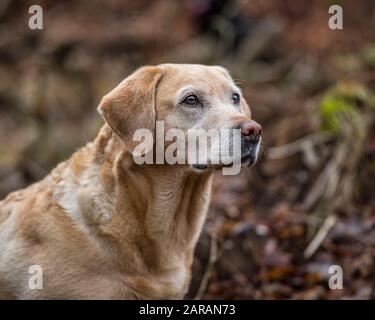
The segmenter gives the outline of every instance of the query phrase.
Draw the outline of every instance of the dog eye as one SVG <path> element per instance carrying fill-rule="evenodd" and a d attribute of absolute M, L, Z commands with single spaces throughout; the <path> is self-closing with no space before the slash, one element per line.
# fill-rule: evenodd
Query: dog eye
<path fill-rule="evenodd" d="M 197 105 L 199 102 L 198 98 L 194 95 L 190 95 L 188 96 L 181 102 L 187 105 Z"/>
<path fill-rule="evenodd" d="M 233 103 L 235 104 L 239 104 L 240 100 L 240 96 L 236 93 L 235 92 L 232 96 Z"/>

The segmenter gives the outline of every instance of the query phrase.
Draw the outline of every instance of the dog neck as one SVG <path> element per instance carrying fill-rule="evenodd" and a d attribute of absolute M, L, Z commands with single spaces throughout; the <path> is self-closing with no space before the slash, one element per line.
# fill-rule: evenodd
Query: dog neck
<path fill-rule="evenodd" d="M 193 248 L 200 233 L 208 209 L 212 172 L 201 174 L 189 171 L 184 166 L 151 166 L 147 165 L 142 167 L 134 166 L 121 172 L 122 167 L 118 167 L 119 171 L 119 177 L 124 178 L 124 182 L 120 184 L 129 191 L 130 196 L 128 200 L 132 201 L 138 216 L 142 218 L 148 236 L 155 241 L 162 243 L 164 247 L 170 250 L 174 248 L 179 251 L 188 248 Z"/>
<path fill-rule="evenodd" d="M 208 171 L 201 174 L 191 171 L 187 166 L 179 165 L 136 165 L 131 154 L 126 149 L 122 142 L 106 124 L 92 145 L 87 147 L 91 149 L 86 152 L 94 155 L 91 160 L 97 165 L 86 168 L 96 168 L 96 172 L 85 172 L 84 165 L 80 161 L 80 153 L 72 158 L 70 167 L 81 180 L 91 176 L 91 182 L 80 181 L 79 185 L 86 185 L 84 192 L 77 192 L 80 197 L 79 202 L 85 220 L 96 226 L 105 234 L 111 233 L 117 240 L 126 242 L 130 232 L 132 237 L 140 237 L 154 247 L 162 248 L 165 253 L 189 251 L 193 251 L 207 214 L 211 189 L 212 172 Z M 129 231 L 129 221 L 133 229 Z M 90 196 L 90 201 L 83 199 Z M 96 177 L 96 181 L 92 181 L 92 177 Z M 94 194 L 98 199 L 93 199 Z"/>

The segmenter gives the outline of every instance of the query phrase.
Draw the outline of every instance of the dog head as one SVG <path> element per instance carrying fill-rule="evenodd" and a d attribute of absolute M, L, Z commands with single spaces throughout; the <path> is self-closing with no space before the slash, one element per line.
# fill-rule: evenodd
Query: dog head
<path fill-rule="evenodd" d="M 178 147 L 184 148 L 183 156 L 188 164 L 197 170 L 204 170 L 210 167 L 219 167 L 224 165 L 219 158 L 219 163 L 212 162 L 213 156 L 221 155 L 224 148 L 231 150 L 230 155 L 232 162 L 236 161 L 244 165 L 251 165 L 257 160 L 261 138 L 261 126 L 252 119 L 250 109 L 240 91 L 227 71 L 223 67 L 183 64 L 164 64 L 157 66 L 148 66 L 140 68 L 122 82 L 101 100 L 98 110 L 109 125 L 124 142 L 129 151 L 133 152 L 139 142 L 134 140 L 134 133 L 139 129 L 146 129 L 153 133 L 154 138 L 153 143 L 157 140 L 156 125 L 158 121 L 163 121 L 164 130 L 163 135 L 163 140 L 168 140 L 164 134 L 171 130 L 178 130 L 188 135 L 192 132 L 199 132 L 198 139 L 202 133 L 210 132 L 208 136 L 205 161 L 201 162 L 196 159 L 192 162 L 188 154 L 190 149 L 186 147 L 188 138 L 178 142 Z M 234 137 L 233 132 L 237 131 L 240 142 L 240 151 L 235 153 L 233 139 L 223 139 L 221 133 L 225 130 L 229 133 L 229 137 Z M 169 139 L 164 145 L 166 149 L 173 141 Z"/>

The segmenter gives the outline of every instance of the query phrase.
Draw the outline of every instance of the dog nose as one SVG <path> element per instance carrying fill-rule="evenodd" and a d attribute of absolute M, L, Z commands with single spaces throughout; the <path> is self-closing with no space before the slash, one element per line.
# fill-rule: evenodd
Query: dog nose
<path fill-rule="evenodd" d="M 240 123 L 239 128 L 240 126 L 241 134 L 244 136 L 252 138 L 256 140 L 259 139 L 260 136 L 262 131 L 262 127 L 256 122 L 252 120 L 248 122 L 244 122 Z"/>

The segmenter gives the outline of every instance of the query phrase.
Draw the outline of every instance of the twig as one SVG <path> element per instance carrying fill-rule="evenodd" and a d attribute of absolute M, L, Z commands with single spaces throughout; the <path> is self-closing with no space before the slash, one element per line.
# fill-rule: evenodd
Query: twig
<path fill-rule="evenodd" d="M 292 155 L 298 152 L 306 150 L 306 146 L 310 147 L 319 144 L 321 144 L 328 141 L 332 138 L 332 134 L 328 132 L 320 132 L 310 135 L 306 136 L 302 138 L 285 145 L 278 147 L 268 148 L 267 153 L 267 157 L 270 159 L 279 159 L 287 157 Z"/>
<path fill-rule="evenodd" d="M 316 235 L 312 240 L 307 247 L 304 252 L 304 255 L 305 259 L 308 259 L 314 254 L 326 237 L 331 228 L 333 227 L 337 220 L 337 219 L 336 215 L 332 214 L 326 218 L 326 219 L 320 228 Z"/>
<path fill-rule="evenodd" d="M 198 290 L 196 296 L 195 294 L 194 300 L 200 300 L 205 292 L 207 288 L 209 280 L 211 276 L 212 271 L 214 267 L 214 265 L 217 259 L 217 255 L 218 249 L 216 237 L 212 235 L 210 235 L 211 240 L 210 243 L 210 251 L 209 260 L 207 264 L 205 272 L 203 276 Z"/>
<path fill-rule="evenodd" d="M 334 154 L 322 171 L 314 183 L 311 189 L 307 195 L 302 205 L 302 208 L 307 211 L 311 209 L 325 193 L 326 198 L 332 197 L 337 187 L 339 181 L 337 176 L 340 172 L 341 167 L 347 155 L 348 149 L 345 144 L 341 144 L 337 146 Z"/>

